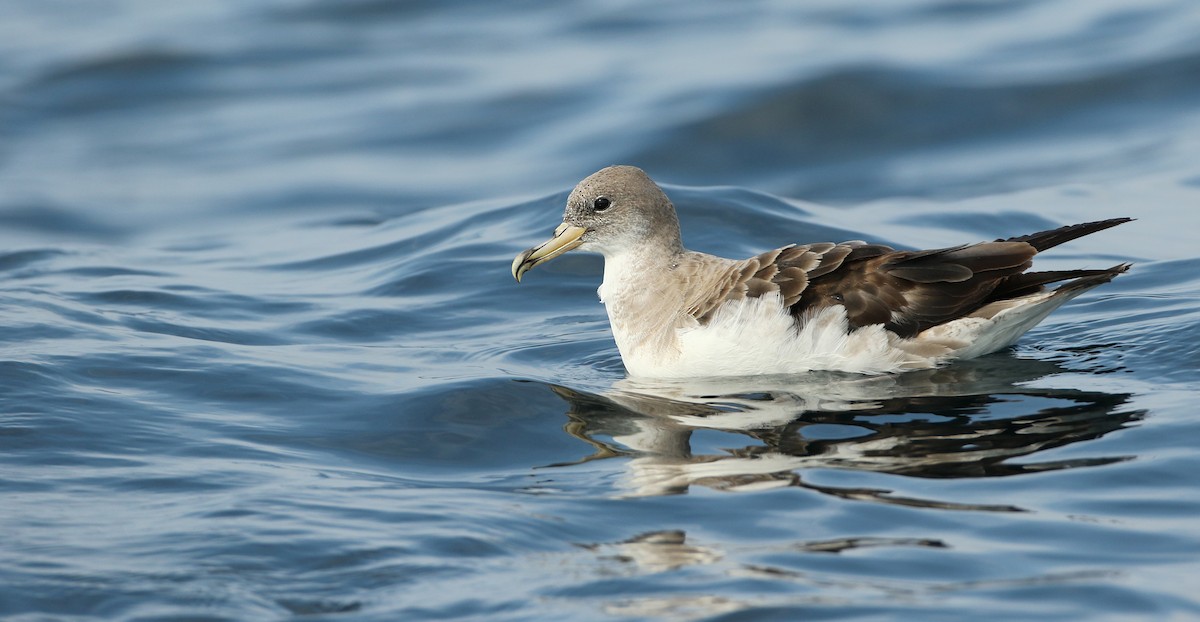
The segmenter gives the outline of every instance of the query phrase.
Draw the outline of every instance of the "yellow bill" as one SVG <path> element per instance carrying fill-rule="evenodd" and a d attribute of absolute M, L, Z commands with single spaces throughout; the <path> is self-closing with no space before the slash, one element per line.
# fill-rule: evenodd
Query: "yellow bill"
<path fill-rule="evenodd" d="M 555 231 L 554 236 L 549 240 L 518 255 L 512 263 L 512 274 L 519 284 L 523 274 L 534 267 L 540 264 L 555 258 L 577 247 L 582 243 L 581 238 L 588 229 L 563 223 Z"/>

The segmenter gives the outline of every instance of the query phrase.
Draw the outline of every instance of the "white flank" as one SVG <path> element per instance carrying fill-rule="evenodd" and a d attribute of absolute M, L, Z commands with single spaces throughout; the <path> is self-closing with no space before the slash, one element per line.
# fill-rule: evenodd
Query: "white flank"
<path fill-rule="evenodd" d="M 733 301 L 723 305 L 707 325 L 693 324 L 675 331 L 674 339 L 662 339 L 621 350 L 629 375 L 654 378 L 711 377 L 799 373 L 824 370 L 869 374 L 882 374 L 937 366 L 950 360 L 974 358 L 1008 347 L 1054 310 L 1084 290 L 1043 292 L 987 306 L 974 314 L 929 329 L 910 339 L 901 338 L 877 324 L 851 331 L 843 306 L 826 307 L 799 323 L 785 310 L 776 294 Z M 617 344 L 630 341 L 617 333 Z"/>

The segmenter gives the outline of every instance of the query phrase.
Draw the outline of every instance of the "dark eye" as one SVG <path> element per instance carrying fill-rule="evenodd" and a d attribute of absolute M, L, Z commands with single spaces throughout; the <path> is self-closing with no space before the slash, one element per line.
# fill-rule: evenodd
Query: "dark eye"
<path fill-rule="evenodd" d="M 593 205 L 595 211 L 603 211 L 609 208 L 611 204 L 610 200 L 607 198 L 602 196 L 595 199 Z"/>

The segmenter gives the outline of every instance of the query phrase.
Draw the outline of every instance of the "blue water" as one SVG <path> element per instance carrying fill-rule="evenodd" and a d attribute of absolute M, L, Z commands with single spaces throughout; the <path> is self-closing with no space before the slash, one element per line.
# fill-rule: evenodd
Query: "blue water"
<path fill-rule="evenodd" d="M 1200 10 L 1189 0 L 999 2 L 934 0 L 701 3 L 236 0 L 189 2 L 0 3 L 0 618 L 7 620 L 875 620 L 1200 619 Z M 663 183 L 679 208 L 690 248 L 737 257 L 791 242 L 860 239 L 931 248 L 1120 215 L 1139 219 L 1046 253 L 1043 268 L 1104 267 L 1131 260 L 1133 271 L 1067 305 L 1009 351 L 942 369 L 880 379 L 832 374 L 653 386 L 627 380 L 596 296 L 601 259 L 569 254 L 513 283 L 511 257 L 550 234 L 574 182 L 608 163 L 638 164 Z"/>

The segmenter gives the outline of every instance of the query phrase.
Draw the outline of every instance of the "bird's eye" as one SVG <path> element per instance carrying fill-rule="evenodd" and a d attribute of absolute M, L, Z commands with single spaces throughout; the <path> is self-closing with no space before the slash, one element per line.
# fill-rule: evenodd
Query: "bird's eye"
<path fill-rule="evenodd" d="M 609 208 L 612 202 L 606 197 L 601 196 L 595 199 L 593 203 L 593 207 L 595 211 L 603 211 Z"/>

